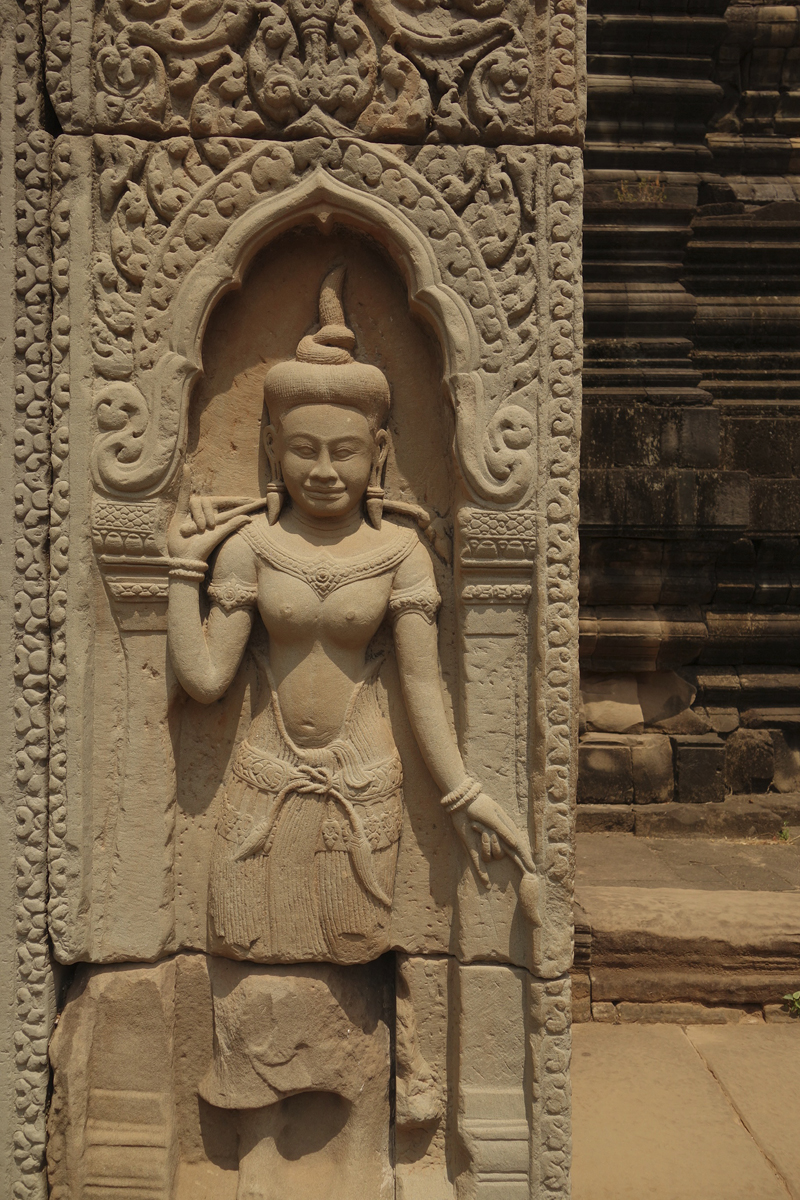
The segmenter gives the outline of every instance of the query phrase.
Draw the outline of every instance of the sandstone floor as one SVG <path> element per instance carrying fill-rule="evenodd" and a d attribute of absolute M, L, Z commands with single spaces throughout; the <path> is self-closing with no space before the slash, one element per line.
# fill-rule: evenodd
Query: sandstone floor
<path fill-rule="evenodd" d="M 798 1200 L 800 1196 L 800 1023 L 708 1026 L 582 1024 L 575 1027 L 573 1065 L 574 1133 L 573 1200 Z"/>
<path fill-rule="evenodd" d="M 578 835 L 576 894 L 585 927 L 580 983 L 584 985 L 575 1008 L 573 1071 L 574 1119 L 573 1200 L 800 1200 L 800 1020 L 791 1020 L 778 1002 L 783 992 L 800 988 L 800 829 L 791 829 L 785 839 L 646 838 L 614 834 Z"/>

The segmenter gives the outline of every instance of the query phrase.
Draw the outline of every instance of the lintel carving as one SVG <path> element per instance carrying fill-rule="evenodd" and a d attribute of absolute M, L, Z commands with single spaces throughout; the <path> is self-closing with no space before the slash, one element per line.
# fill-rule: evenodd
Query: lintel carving
<path fill-rule="evenodd" d="M 130 0 L 105 0 L 93 15 L 89 0 L 46 0 L 47 88 L 65 129 L 162 135 L 292 138 L 353 134 L 371 141 L 487 143 L 550 141 L 579 144 L 582 134 L 581 51 L 585 13 L 581 0 L 552 0 L 534 7 L 523 0 L 458 0 L 453 4 L 419 4 L 409 0 L 248 0 L 235 4 L 214 0 L 201 10 L 170 0 L 151 5 Z"/>

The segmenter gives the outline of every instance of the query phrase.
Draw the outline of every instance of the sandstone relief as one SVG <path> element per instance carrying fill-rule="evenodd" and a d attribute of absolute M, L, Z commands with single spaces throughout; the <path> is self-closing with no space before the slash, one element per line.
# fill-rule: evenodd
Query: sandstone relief
<path fill-rule="evenodd" d="M 340 135 L 349 131 L 369 140 L 419 142 L 429 135 L 442 142 L 528 143 L 539 139 L 578 143 L 584 115 L 579 81 L 583 74 L 583 8 L 574 0 L 551 0 L 535 7 L 524 0 L 461 0 L 451 5 L 403 0 L 249 0 L 235 4 L 221 0 L 199 6 L 172 0 L 152 4 L 110 0 L 93 8 L 86 0 L 52 0 L 44 6 L 48 87 L 61 123 L 68 130 L 128 131 L 146 136 L 183 133 L 206 136 L 293 138 Z"/>
<path fill-rule="evenodd" d="M 25 415 L 16 440 L 18 685 L 17 988 L 19 1071 L 14 1196 L 42 1196 L 46 1098 L 48 1188 L 57 1200 L 129 1195 L 150 1200 L 298 1200 L 309 1195 L 427 1200 L 568 1196 L 572 825 L 577 707 L 577 477 L 580 424 L 582 8 L 569 0 L 536 4 L 280 3 L 142 6 L 46 4 L 44 57 L 49 101 L 65 133 L 41 133 L 42 100 L 17 138 L 18 236 L 27 238 L 16 294 L 18 407 Z M 20 63 L 36 62 L 35 42 L 19 42 Z"/>

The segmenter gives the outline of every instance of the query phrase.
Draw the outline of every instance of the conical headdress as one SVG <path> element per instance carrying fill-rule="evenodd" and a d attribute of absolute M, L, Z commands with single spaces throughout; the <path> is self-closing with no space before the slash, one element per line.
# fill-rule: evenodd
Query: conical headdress
<path fill-rule="evenodd" d="M 319 301 L 319 318 L 321 327 L 317 333 L 303 337 L 296 350 L 295 359 L 278 363 L 267 372 L 264 384 L 264 396 L 271 422 L 280 421 L 290 409 L 303 405 L 327 403 L 355 408 L 363 413 L 374 428 L 382 428 L 388 416 L 390 404 L 389 385 L 384 375 L 377 367 L 355 361 L 351 353 L 355 343 L 355 336 L 345 323 L 341 297 L 345 268 L 338 266 L 328 273 L 321 285 Z"/>

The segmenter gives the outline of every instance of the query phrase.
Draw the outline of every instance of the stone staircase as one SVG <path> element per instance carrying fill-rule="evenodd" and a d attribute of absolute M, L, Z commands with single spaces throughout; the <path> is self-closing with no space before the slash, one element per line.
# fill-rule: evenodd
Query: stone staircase
<path fill-rule="evenodd" d="M 712 1024 L 792 1020 L 781 998 L 800 987 L 800 829 L 794 828 L 770 841 L 633 837 L 629 834 L 579 834 L 575 915 L 576 947 L 573 975 L 573 1020 L 613 1023 L 660 1022 Z"/>

